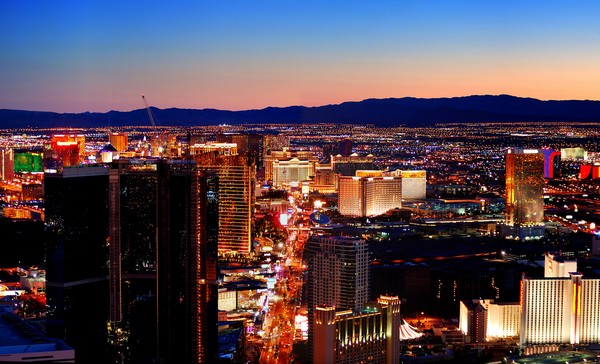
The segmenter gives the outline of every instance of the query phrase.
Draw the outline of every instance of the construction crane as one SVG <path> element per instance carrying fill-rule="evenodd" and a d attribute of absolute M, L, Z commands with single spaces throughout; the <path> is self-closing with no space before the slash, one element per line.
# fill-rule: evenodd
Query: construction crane
<path fill-rule="evenodd" d="M 144 102 L 149 118 L 151 123 L 153 127 L 155 132 L 157 131 L 157 127 L 152 113 L 148 103 L 144 95 L 142 94 L 141 96 Z"/>

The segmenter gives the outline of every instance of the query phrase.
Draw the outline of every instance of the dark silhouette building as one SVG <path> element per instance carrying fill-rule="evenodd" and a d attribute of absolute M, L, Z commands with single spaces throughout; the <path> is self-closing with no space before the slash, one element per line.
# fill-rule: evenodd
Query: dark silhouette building
<path fill-rule="evenodd" d="M 217 294 L 216 277 L 218 225 L 210 225 L 209 212 L 209 177 L 205 171 L 198 171 L 193 160 L 130 159 L 114 161 L 109 167 L 66 168 L 62 174 L 50 175 L 47 189 L 48 229 L 52 232 L 48 250 L 48 302 L 54 309 L 49 315 L 48 326 L 56 336 L 63 337 L 75 348 L 76 356 L 83 362 L 98 359 L 99 348 L 105 348 L 107 359 L 136 363 L 211 363 L 216 361 L 217 343 Z M 89 306 L 98 308 L 92 316 Z"/>

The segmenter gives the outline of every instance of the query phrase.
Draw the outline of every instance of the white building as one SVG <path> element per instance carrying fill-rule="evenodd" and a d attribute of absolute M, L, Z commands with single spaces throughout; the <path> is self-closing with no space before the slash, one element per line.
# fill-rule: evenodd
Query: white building
<path fill-rule="evenodd" d="M 465 336 L 465 342 L 469 343 L 493 341 L 498 339 L 515 338 L 519 336 L 520 314 L 519 303 L 496 303 L 492 300 L 483 300 L 475 299 L 460 302 L 460 309 L 459 328 Z"/>
<path fill-rule="evenodd" d="M 426 170 L 410 170 L 404 171 L 400 170 L 396 170 L 391 173 L 394 176 L 402 178 L 402 200 L 422 200 L 426 199 Z"/>
<path fill-rule="evenodd" d="M 558 252 L 548 252 L 545 254 L 544 273 L 544 277 L 549 278 L 555 278 L 559 277 L 568 278 L 570 272 L 577 272 L 577 261 L 573 259 L 573 260 L 566 259 Z"/>

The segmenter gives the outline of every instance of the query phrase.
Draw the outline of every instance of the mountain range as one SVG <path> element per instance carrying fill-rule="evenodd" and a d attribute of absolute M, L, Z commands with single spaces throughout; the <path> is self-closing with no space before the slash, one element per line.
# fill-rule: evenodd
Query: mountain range
<path fill-rule="evenodd" d="M 403 125 L 411 127 L 427 126 L 440 123 L 473 122 L 600 122 L 600 101 L 581 100 L 545 101 L 532 98 L 524 98 L 507 95 L 476 95 L 472 96 L 445 98 L 415 98 L 411 97 L 378 99 L 368 99 L 361 101 L 313 107 L 298 106 L 280 107 L 270 107 L 254 110 L 233 111 L 212 109 L 151 108 L 158 126 L 184 126 L 230 124 L 290 123 L 294 124 L 309 123 L 330 123 L 373 124 L 379 126 L 394 126 Z M 119 111 L 111 111 L 104 113 L 60 113 L 4 109 L 0 109 L 0 128 L 49 127 L 89 127 L 151 125 L 145 108 L 125 112 Z"/>

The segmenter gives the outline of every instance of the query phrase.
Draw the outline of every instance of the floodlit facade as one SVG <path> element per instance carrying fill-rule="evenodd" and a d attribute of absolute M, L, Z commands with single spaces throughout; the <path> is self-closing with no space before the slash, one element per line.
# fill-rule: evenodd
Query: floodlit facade
<path fill-rule="evenodd" d="M 396 172 L 395 176 L 400 176 L 402 179 L 402 200 L 422 200 L 426 198 L 426 170 L 412 170 L 402 171 L 398 170 L 391 173 Z"/>
<path fill-rule="evenodd" d="M 12 180 L 14 177 L 14 154 L 13 149 L 8 149 L 0 148 L 0 180 Z"/>
<path fill-rule="evenodd" d="M 508 149 L 506 155 L 506 212 L 505 225 L 501 226 L 502 234 L 506 237 L 525 240 L 540 238 L 544 236 L 544 227 L 543 220 L 544 216 L 543 203 L 544 171 L 544 156 L 539 149 Z"/>
<path fill-rule="evenodd" d="M 375 216 L 383 214 L 392 209 L 398 208 L 402 208 L 402 178 L 390 176 L 367 176 L 365 171 L 357 171 L 357 176 L 340 176 L 338 184 L 338 207 L 340 214 L 348 216 L 362 217 L 367 216 Z M 382 173 L 378 171 L 372 171 L 376 172 Z"/>
<path fill-rule="evenodd" d="M 400 355 L 400 328 L 401 324 L 400 311 L 400 301 L 397 297 L 381 296 L 377 303 L 371 304 L 359 311 L 344 309 L 337 310 L 332 306 L 319 306 L 315 308 L 314 317 L 314 342 L 313 363 L 337 363 L 341 364 L 370 363 L 392 364 L 399 363 Z"/>
<path fill-rule="evenodd" d="M 530 346 L 553 344 L 581 344 L 600 343 L 600 279 L 583 279 L 581 273 L 571 272 L 569 278 L 528 278 L 524 276 L 522 280 L 521 294 L 520 345 L 524 348 Z"/>
<path fill-rule="evenodd" d="M 566 259 L 561 256 L 560 252 L 547 252 L 545 255 L 544 273 L 544 277 L 549 278 L 554 278 L 561 277 L 568 278 L 570 272 L 577 272 L 577 261 L 573 259 L 573 260 Z"/>
<path fill-rule="evenodd" d="M 279 187 L 292 184 L 297 184 L 300 182 L 308 180 L 310 176 L 314 175 L 314 164 L 308 160 L 301 160 L 297 158 L 293 158 L 286 160 L 276 160 L 272 162 L 272 177 L 273 185 Z"/>
<path fill-rule="evenodd" d="M 486 340 L 488 341 L 496 339 L 515 338 L 519 336 L 520 318 L 520 308 L 518 303 L 493 303 L 493 301 L 487 300 L 482 300 L 482 303 L 487 310 L 487 319 Z"/>
<path fill-rule="evenodd" d="M 193 156 L 206 153 L 214 153 L 225 156 L 236 155 L 238 154 L 238 147 L 236 143 L 203 143 L 199 144 L 190 145 L 189 150 L 189 155 Z"/>
<path fill-rule="evenodd" d="M 520 324 L 520 308 L 518 303 L 496 303 L 492 300 L 484 300 L 474 299 L 460 302 L 459 330 L 465 335 L 465 343 L 481 343 L 494 340 L 518 337 Z"/>
<path fill-rule="evenodd" d="M 118 151 L 116 152 L 123 152 L 127 151 L 128 147 L 128 135 L 125 133 L 109 133 L 108 135 L 109 139 L 109 143 Z"/>
<path fill-rule="evenodd" d="M 208 218 L 218 220 L 218 252 L 236 252 L 246 254 L 251 251 L 251 229 L 252 213 L 254 205 L 254 192 L 256 168 L 254 163 L 245 156 L 239 155 L 232 156 L 216 155 L 209 153 L 195 155 L 198 170 L 214 175 L 212 199 L 216 200 L 218 205 L 218 212 Z"/>
<path fill-rule="evenodd" d="M 314 176 L 316 165 L 320 159 L 310 151 L 291 151 L 287 147 L 282 150 L 271 150 L 268 155 L 265 156 L 264 165 L 265 163 L 265 180 L 272 180 L 274 185 L 276 179 L 282 183 L 292 181 L 300 181 L 308 179 L 308 176 Z M 292 168 L 300 169 L 298 177 L 291 177 L 287 174 L 292 172 L 291 171 L 283 173 L 287 167 Z M 308 164 L 308 171 L 304 170 L 306 164 Z M 291 163 L 289 162 L 293 159 L 297 159 L 298 162 L 295 161 Z M 278 177 L 275 173 L 279 173 Z"/>
<path fill-rule="evenodd" d="M 363 193 L 364 185 L 362 177 L 340 176 L 338 182 L 338 209 L 341 215 L 350 216 L 355 216 L 357 217 L 364 216 L 364 200 L 363 198 L 364 192 Z"/>

